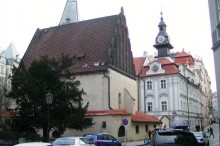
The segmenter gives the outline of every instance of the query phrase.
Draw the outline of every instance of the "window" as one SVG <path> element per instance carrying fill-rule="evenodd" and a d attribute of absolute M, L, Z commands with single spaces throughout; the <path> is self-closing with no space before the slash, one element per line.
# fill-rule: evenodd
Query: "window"
<path fill-rule="evenodd" d="M 148 131 L 149 127 L 148 129 L 148 125 L 145 125 L 145 130 Z"/>
<path fill-rule="evenodd" d="M 147 103 L 148 111 L 152 111 L 152 102 L 149 102 Z"/>
<path fill-rule="evenodd" d="M 162 101 L 161 103 L 162 107 L 162 111 L 167 111 L 167 102 L 166 101 Z"/>
<path fill-rule="evenodd" d="M 152 82 L 151 81 L 147 81 L 147 89 L 150 90 L 152 89 Z"/>
<path fill-rule="evenodd" d="M 125 127 L 124 126 L 120 126 L 120 127 L 118 131 L 118 137 L 122 137 L 125 136 Z"/>
<path fill-rule="evenodd" d="M 166 80 L 161 80 L 161 87 L 162 89 L 166 88 Z"/>
<path fill-rule="evenodd" d="M 140 126 L 136 125 L 136 133 L 139 133 L 139 127 Z"/>

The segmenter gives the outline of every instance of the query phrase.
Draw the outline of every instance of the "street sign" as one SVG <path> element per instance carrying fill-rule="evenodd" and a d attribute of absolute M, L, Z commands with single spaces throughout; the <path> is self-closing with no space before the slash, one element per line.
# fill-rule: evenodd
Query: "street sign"
<path fill-rule="evenodd" d="M 126 126 L 128 124 L 128 120 L 127 119 L 123 119 L 122 121 L 122 125 Z"/>

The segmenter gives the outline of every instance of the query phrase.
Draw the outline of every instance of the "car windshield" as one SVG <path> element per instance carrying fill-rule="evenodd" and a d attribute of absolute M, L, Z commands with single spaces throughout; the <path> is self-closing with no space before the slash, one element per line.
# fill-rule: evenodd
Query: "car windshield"
<path fill-rule="evenodd" d="M 90 144 L 91 143 L 88 139 L 84 138 L 80 138 L 80 144 Z"/>
<path fill-rule="evenodd" d="M 204 136 L 203 135 L 202 133 L 192 133 L 194 134 L 196 138 L 200 138 Z"/>
<path fill-rule="evenodd" d="M 91 141 L 94 141 L 92 140 L 96 139 L 96 135 L 85 135 L 85 139 L 86 138 Z"/>
<path fill-rule="evenodd" d="M 197 141 L 192 133 L 184 133 L 168 132 L 164 132 L 162 133 L 158 133 L 157 142 L 157 144 L 171 144 L 186 145 L 196 145 L 197 143 Z"/>
<path fill-rule="evenodd" d="M 58 139 L 53 142 L 53 145 L 74 145 L 75 143 L 75 139 L 68 139 L 64 138 L 62 139 Z"/>

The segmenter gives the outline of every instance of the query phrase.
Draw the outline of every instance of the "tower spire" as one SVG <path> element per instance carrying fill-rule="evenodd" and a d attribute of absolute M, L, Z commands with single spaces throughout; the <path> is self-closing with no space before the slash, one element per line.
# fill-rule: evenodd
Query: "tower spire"
<path fill-rule="evenodd" d="M 59 25 L 62 25 L 71 23 L 78 22 L 79 20 L 78 13 L 78 9 L 77 0 L 67 0 L 66 3 L 61 19 Z"/>
<path fill-rule="evenodd" d="M 156 57 L 164 57 L 169 56 L 170 52 L 170 49 L 173 49 L 173 47 L 170 43 L 170 40 L 168 35 L 166 31 L 166 27 L 167 27 L 163 19 L 163 14 L 162 9 L 160 13 L 161 16 L 160 21 L 158 27 L 159 27 L 159 31 L 157 36 L 155 40 L 155 44 L 154 46 L 158 51 L 158 56 Z"/>

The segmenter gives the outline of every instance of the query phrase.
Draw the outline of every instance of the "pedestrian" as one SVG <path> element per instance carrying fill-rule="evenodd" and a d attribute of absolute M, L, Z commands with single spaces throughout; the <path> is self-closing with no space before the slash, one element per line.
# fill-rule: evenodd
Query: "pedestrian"
<path fill-rule="evenodd" d="M 152 132 L 150 129 L 148 132 L 149 139 L 151 140 L 151 136 Z"/>
<path fill-rule="evenodd" d="M 212 134 L 213 138 L 214 138 L 213 130 L 213 126 L 211 122 L 209 129 L 210 135 L 209 137 L 211 137 Z"/>
<path fill-rule="evenodd" d="M 196 132 L 199 132 L 200 130 L 200 126 L 198 124 L 194 127 L 196 128 Z"/>

